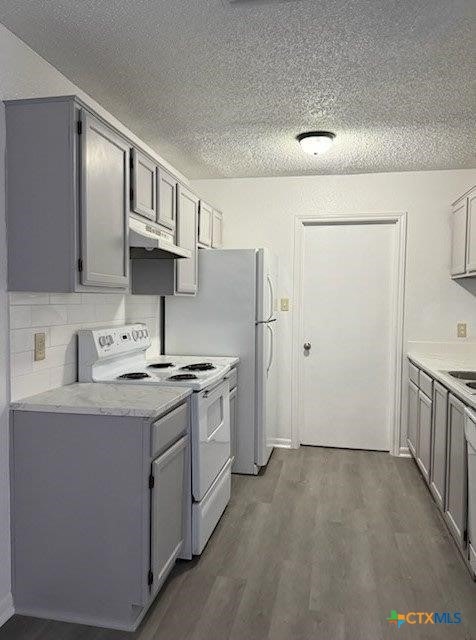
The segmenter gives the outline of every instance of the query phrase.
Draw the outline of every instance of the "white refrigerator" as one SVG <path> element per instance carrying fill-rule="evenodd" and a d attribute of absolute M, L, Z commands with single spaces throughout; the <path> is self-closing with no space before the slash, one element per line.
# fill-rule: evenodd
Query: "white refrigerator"
<path fill-rule="evenodd" d="M 233 472 L 255 475 L 268 462 L 276 435 L 277 411 L 277 369 L 276 365 L 277 305 L 276 290 L 277 260 L 265 249 L 244 249 L 240 250 L 200 250 L 198 259 L 199 287 L 197 295 L 188 297 L 167 297 L 165 305 L 165 338 L 164 353 L 169 354 L 224 356 L 239 356 L 236 426 L 236 448 Z"/>

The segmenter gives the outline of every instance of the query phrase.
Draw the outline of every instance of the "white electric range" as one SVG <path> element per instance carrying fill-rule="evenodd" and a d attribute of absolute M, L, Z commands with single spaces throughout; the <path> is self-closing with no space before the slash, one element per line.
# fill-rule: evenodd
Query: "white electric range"
<path fill-rule="evenodd" d="M 109 328 L 82 330 L 78 332 L 78 376 L 80 382 L 88 382 L 172 386 L 185 386 L 192 389 L 191 410 L 192 519 L 192 552 L 200 555 L 230 499 L 231 485 L 230 420 L 229 384 L 228 375 L 232 366 L 238 362 L 237 358 L 170 356 L 161 356 L 148 360 L 145 353 L 152 343 L 146 327 L 143 323 Z"/>

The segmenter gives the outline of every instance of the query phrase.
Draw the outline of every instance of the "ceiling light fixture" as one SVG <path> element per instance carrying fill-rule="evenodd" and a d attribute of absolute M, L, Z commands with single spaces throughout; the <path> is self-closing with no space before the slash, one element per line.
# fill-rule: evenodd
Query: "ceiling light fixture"
<path fill-rule="evenodd" d="M 301 146 L 304 152 L 313 155 L 317 155 L 327 152 L 332 145 L 336 136 L 334 133 L 326 131 L 311 131 L 302 133 L 297 136 L 297 139 Z"/>

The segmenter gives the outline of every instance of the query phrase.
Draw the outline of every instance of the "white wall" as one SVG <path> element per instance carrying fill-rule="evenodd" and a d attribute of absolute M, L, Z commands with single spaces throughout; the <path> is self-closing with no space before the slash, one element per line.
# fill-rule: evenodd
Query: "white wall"
<path fill-rule="evenodd" d="M 280 381 L 279 437 L 286 439 L 290 437 L 290 398 L 291 388 L 293 267 L 294 217 L 300 215 L 325 215 L 408 211 L 408 228 L 405 311 L 405 340 L 454 339 L 457 321 L 468 322 L 469 339 L 476 340 L 476 297 L 449 277 L 450 251 L 450 203 L 476 182 L 476 170 L 453 171 L 277 178 L 231 179 L 194 181 L 193 186 L 200 195 L 223 210 L 225 218 L 224 243 L 227 248 L 268 247 L 278 255 L 280 263 L 279 296 L 291 298 L 291 312 L 280 314 L 279 374 Z M 475 283 L 471 283 L 472 290 L 476 293 Z"/>

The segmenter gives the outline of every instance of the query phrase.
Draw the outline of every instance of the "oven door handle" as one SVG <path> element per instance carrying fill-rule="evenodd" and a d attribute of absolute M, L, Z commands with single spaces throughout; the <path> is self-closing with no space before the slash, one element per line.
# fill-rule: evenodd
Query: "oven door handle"
<path fill-rule="evenodd" d="M 203 394 L 203 398 L 206 398 L 226 381 L 229 379 L 229 376 L 222 378 L 218 383 L 211 388 L 206 390 Z"/>

